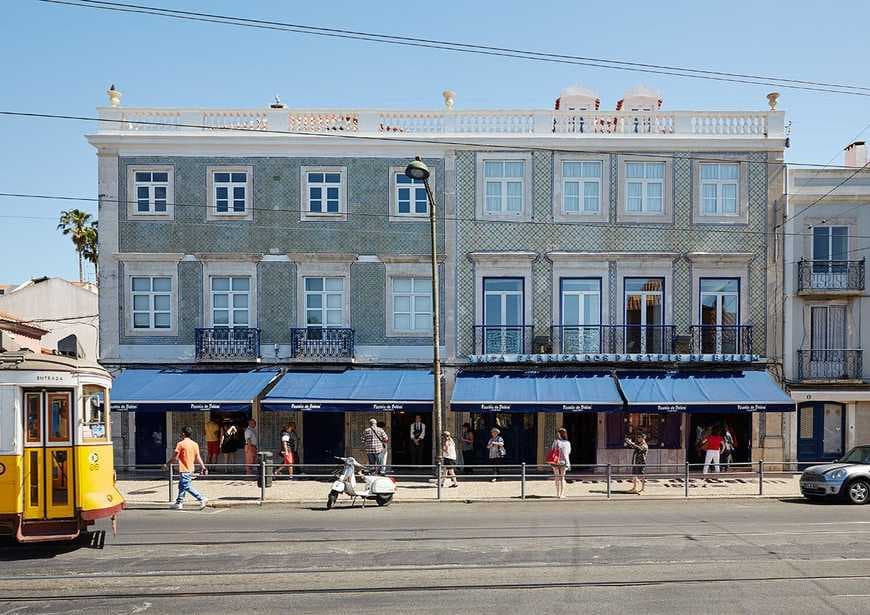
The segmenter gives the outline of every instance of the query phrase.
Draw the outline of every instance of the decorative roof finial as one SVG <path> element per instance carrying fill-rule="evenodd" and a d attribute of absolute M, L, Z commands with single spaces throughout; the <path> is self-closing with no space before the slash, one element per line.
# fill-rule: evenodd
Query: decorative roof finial
<path fill-rule="evenodd" d="M 120 106 L 122 94 L 119 90 L 118 91 L 113 83 L 106 92 L 111 106 L 116 107 Z"/>
<path fill-rule="evenodd" d="M 778 92 L 771 92 L 766 95 L 770 109 L 770 111 L 776 111 L 777 104 L 780 93 Z"/>
<path fill-rule="evenodd" d="M 270 108 L 275 109 L 281 109 L 285 108 L 285 106 L 281 101 L 278 95 L 276 95 L 275 94 L 274 101 L 270 106 Z"/>
<path fill-rule="evenodd" d="M 444 101 L 445 107 L 449 110 L 453 110 L 454 106 L 456 93 L 451 90 L 445 90 L 442 94 Z"/>

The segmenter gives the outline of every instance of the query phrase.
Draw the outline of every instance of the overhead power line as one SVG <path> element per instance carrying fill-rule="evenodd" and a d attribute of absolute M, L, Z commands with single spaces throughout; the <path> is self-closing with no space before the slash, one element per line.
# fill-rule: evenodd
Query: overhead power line
<path fill-rule="evenodd" d="M 263 20 L 194 11 L 187 11 L 147 5 L 93 0 L 38 0 L 46 3 L 98 10 L 150 15 L 179 20 L 212 23 L 242 27 L 273 30 L 326 37 L 357 40 L 386 44 L 443 50 L 456 52 L 590 67 L 716 81 L 858 96 L 870 96 L 870 86 L 846 84 L 720 71 L 583 56 L 526 50 L 515 48 L 368 32 L 346 29 L 330 28 L 270 20 Z"/>

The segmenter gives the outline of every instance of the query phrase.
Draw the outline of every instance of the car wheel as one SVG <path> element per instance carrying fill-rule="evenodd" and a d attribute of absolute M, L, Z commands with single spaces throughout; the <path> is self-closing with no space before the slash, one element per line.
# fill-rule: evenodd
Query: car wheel
<path fill-rule="evenodd" d="M 385 506 L 389 505 L 392 501 L 393 495 L 389 494 L 390 495 L 380 495 L 376 497 L 377 504 L 380 506 Z"/>
<path fill-rule="evenodd" d="M 336 502 L 339 493 L 333 490 L 329 493 L 326 506 L 328 510 L 332 509 Z"/>
<path fill-rule="evenodd" d="M 858 479 L 848 484 L 846 490 L 846 497 L 851 504 L 862 505 L 870 501 L 870 482 L 863 479 Z"/>

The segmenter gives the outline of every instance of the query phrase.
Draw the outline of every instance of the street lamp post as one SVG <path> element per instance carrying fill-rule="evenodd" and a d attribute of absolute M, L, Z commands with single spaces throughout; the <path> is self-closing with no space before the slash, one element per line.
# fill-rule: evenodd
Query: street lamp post
<path fill-rule="evenodd" d="M 433 411 L 435 455 L 436 464 L 440 466 L 443 462 L 443 455 L 440 443 L 443 421 L 442 410 L 441 387 L 440 338 L 439 322 L 440 318 L 440 309 L 437 256 L 436 201 L 429 183 L 430 171 L 418 155 L 405 169 L 405 175 L 412 179 L 422 181 L 426 190 L 429 206 L 431 251 L 432 287 L 433 355 L 433 378 L 434 382 L 433 401 Z"/>

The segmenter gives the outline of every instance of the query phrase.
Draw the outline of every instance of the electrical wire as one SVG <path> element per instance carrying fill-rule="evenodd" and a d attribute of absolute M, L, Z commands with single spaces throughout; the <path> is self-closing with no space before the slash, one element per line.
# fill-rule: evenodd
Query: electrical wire
<path fill-rule="evenodd" d="M 490 56 L 494 56 L 652 74 L 754 85 L 761 85 L 799 90 L 859 96 L 870 96 L 870 87 L 858 85 L 842 84 L 699 69 L 617 60 L 532 51 L 513 48 L 366 32 L 334 28 L 327 28 L 276 21 L 262 20 L 136 4 L 88 0 L 38 0 L 45 3 L 98 10 L 150 15 L 188 21 L 212 23 L 242 27 L 274 30 L 320 36 L 422 48 L 426 48 Z"/>

